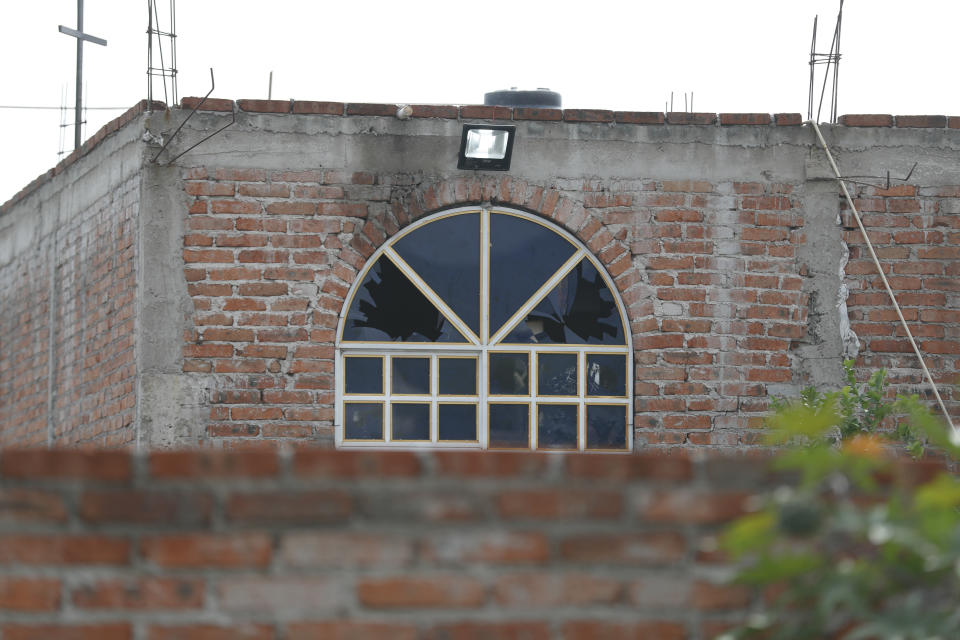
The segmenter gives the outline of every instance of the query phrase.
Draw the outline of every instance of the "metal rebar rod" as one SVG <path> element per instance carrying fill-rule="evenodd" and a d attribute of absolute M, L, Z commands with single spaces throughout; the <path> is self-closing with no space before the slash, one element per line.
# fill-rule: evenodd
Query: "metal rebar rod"
<path fill-rule="evenodd" d="M 841 176 L 839 169 L 821 132 L 819 127 L 815 121 L 809 119 L 808 124 L 812 125 L 817 137 L 825 152 L 827 158 L 850 208 L 887 293 L 891 300 L 897 315 L 915 354 L 919 361 L 924 374 L 933 392 L 939 406 L 950 428 L 955 434 L 957 429 L 954 425 L 921 353 L 906 321 L 893 291 L 889 284 L 850 194 Z"/>

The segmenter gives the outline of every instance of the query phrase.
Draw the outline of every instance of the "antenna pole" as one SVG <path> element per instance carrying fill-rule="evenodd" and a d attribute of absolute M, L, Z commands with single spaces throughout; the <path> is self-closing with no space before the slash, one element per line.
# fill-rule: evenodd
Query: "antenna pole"
<path fill-rule="evenodd" d="M 83 89 L 82 76 L 83 54 L 83 42 L 86 40 L 106 47 L 106 40 L 87 34 L 83 32 L 83 15 L 84 11 L 83 0 L 77 0 L 77 30 L 60 25 L 58 30 L 77 39 L 75 110 L 75 150 L 79 149 L 81 145 L 82 103 L 82 95 Z"/>

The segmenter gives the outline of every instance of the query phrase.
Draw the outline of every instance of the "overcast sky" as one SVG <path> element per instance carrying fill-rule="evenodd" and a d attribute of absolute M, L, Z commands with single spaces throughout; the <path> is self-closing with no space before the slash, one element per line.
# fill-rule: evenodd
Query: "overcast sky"
<path fill-rule="evenodd" d="M 675 110 L 683 110 L 683 94 L 693 92 L 693 110 L 719 112 L 799 112 L 806 115 L 809 73 L 808 60 L 814 15 L 820 14 L 818 50 L 828 51 L 839 0 L 721 0 L 572 2 L 417 0 L 402 1 L 179 0 L 176 25 L 179 96 L 201 96 L 209 90 L 209 67 L 216 73 L 215 98 L 267 98 L 269 72 L 274 71 L 273 98 L 357 102 L 480 104 L 486 91 L 512 87 L 548 87 L 562 94 L 564 107 L 662 111 L 673 90 Z M 846 0 L 842 32 L 839 113 L 960 114 L 956 56 L 960 3 L 955 0 Z M 76 28 L 76 0 L 39 0 L 5 4 L 0 27 L 0 106 L 59 106 L 68 105 L 62 149 L 72 151 L 75 59 L 75 39 L 57 32 L 58 24 Z M 147 0 L 85 0 L 84 32 L 106 39 L 108 47 L 84 44 L 84 76 L 88 107 L 129 107 L 146 96 Z M 60 110 L 0 109 L 0 203 L 34 178 L 56 164 L 61 146 Z M 87 137 L 123 111 L 88 111 Z M 167 26 L 170 0 L 159 0 L 162 26 Z M 162 85 L 155 83 L 154 98 L 164 100 Z"/>

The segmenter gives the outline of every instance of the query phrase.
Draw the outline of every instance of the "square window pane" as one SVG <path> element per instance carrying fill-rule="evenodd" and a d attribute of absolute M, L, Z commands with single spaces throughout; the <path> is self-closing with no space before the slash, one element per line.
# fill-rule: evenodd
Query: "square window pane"
<path fill-rule="evenodd" d="M 438 440 L 443 441 L 477 441 L 477 405 L 468 404 L 439 404 L 438 409 Z"/>
<path fill-rule="evenodd" d="M 529 448 L 529 406 L 525 404 L 490 404 L 488 409 L 489 417 L 489 448 Z"/>
<path fill-rule="evenodd" d="M 391 372 L 392 378 L 392 393 L 396 394 L 417 395 L 430 395 L 430 359 L 423 357 L 395 357 L 391 358 L 392 366 Z"/>
<path fill-rule="evenodd" d="M 551 395 L 574 396 L 578 395 L 577 384 L 577 367 L 578 353 L 540 353 L 538 357 L 538 395 Z"/>
<path fill-rule="evenodd" d="M 345 357 L 344 386 L 345 394 L 383 394 L 383 357 Z"/>
<path fill-rule="evenodd" d="M 392 405 L 392 440 L 396 441 L 405 440 L 430 440 L 430 404 L 396 403 Z"/>
<path fill-rule="evenodd" d="M 383 405 L 379 403 L 351 403 L 344 403 L 344 439 L 351 440 L 383 440 L 384 435 L 383 428 Z"/>
<path fill-rule="evenodd" d="M 626 396 L 626 384 L 627 362 L 626 355 L 618 354 L 587 354 L 586 378 L 587 396 L 614 396 L 621 397 Z"/>
<path fill-rule="evenodd" d="M 477 395 L 477 358 L 447 358 L 441 357 L 438 362 L 439 370 L 439 394 L 444 395 Z"/>
<path fill-rule="evenodd" d="M 539 404 L 537 408 L 538 436 L 538 449 L 576 449 L 578 442 L 578 404 Z"/>
<path fill-rule="evenodd" d="M 493 395 L 529 395 L 529 368 L 528 353 L 489 353 L 489 393 Z"/>
<path fill-rule="evenodd" d="M 586 449 L 600 449 L 625 450 L 627 446 L 627 436 L 626 432 L 627 418 L 626 413 L 627 405 L 588 405 L 586 419 Z"/>

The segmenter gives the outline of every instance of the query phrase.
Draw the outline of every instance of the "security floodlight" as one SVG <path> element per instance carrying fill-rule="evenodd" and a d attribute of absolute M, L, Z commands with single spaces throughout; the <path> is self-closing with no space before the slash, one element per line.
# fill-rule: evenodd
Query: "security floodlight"
<path fill-rule="evenodd" d="M 509 170 L 515 133 L 515 126 L 509 125 L 481 125 L 465 124 L 463 128 L 457 169 L 503 171 Z"/>

